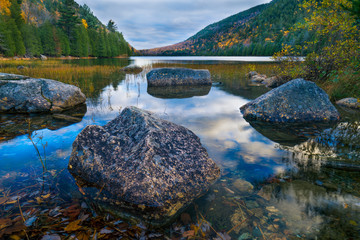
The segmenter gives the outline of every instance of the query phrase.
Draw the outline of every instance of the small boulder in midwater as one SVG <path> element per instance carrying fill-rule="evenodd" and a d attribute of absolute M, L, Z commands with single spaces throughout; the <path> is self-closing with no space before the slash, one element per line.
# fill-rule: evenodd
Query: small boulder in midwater
<path fill-rule="evenodd" d="M 142 72 L 143 70 L 143 68 L 139 66 L 135 65 L 129 65 L 125 67 L 120 70 L 128 74 L 137 74 Z"/>
<path fill-rule="evenodd" d="M 169 86 L 192 85 L 210 85 L 212 84 L 210 72 L 204 69 L 198 70 L 186 68 L 157 68 L 151 70 L 147 75 L 148 86 Z"/>
<path fill-rule="evenodd" d="M 336 102 L 337 105 L 344 107 L 353 109 L 360 110 L 360 99 L 354 98 L 344 98 L 346 99 L 342 99 Z"/>
<path fill-rule="evenodd" d="M 202 146 L 198 137 L 188 129 L 170 122 L 160 119 L 150 112 L 133 107 L 126 107 L 119 116 L 104 126 L 87 126 L 77 137 L 73 144 L 73 149 L 68 167 L 70 171 L 77 180 L 91 186 L 99 187 L 104 197 L 96 203 L 101 208 L 123 217 L 130 216 L 147 222 L 154 225 L 164 225 L 193 200 L 206 192 L 208 188 L 220 175 L 220 170 L 207 153 L 206 149 Z"/>
<path fill-rule="evenodd" d="M 340 116 L 337 110 L 330 101 L 327 94 L 313 82 L 307 81 L 303 79 L 295 79 L 279 87 L 272 90 L 252 101 L 246 104 L 240 108 L 241 112 L 246 120 L 255 120 L 269 122 L 288 123 L 331 122 L 335 122 L 339 120 Z"/>

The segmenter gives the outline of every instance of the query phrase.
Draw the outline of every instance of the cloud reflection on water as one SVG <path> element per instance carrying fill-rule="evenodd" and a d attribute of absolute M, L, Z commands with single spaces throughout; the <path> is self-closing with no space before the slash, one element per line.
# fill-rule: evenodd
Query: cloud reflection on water
<path fill-rule="evenodd" d="M 200 137 L 202 142 L 208 150 L 212 158 L 221 166 L 225 168 L 240 168 L 247 164 L 258 164 L 273 170 L 270 171 L 277 173 L 279 168 L 283 168 L 281 161 L 282 151 L 274 148 L 275 144 L 258 133 L 243 119 L 238 108 L 249 101 L 243 98 L 229 94 L 213 86 L 208 95 L 204 96 L 181 99 L 166 99 L 156 98 L 146 93 L 147 87 L 144 73 L 136 75 L 126 75 L 125 81 L 119 85 L 117 90 L 111 89 L 111 106 L 115 109 L 120 109 L 131 105 L 151 111 L 159 115 L 160 117 L 184 126 L 192 130 Z M 102 118 L 111 119 L 113 116 L 113 112 L 107 112 Z M 90 112 L 97 109 L 89 109 Z"/>

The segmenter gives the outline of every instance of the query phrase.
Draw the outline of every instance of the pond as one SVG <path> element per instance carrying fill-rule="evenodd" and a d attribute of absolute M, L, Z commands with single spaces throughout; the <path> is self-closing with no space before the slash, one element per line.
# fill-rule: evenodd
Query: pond
<path fill-rule="evenodd" d="M 133 57 L 129 59 L 100 59 L 56 60 L 51 63 L 29 62 L 23 72 L 16 69 L 16 63 L 0 63 L 0 72 L 4 71 L 39 77 L 47 77 L 78 85 L 87 96 L 86 105 L 64 113 L 51 115 L 0 115 L 0 238 L 15 236 L 22 238 L 39 239 L 43 236 L 65 239 L 188 239 L 360 239 L 360 175 L 358 153 L 359 149 L 342 149 L 342 155 L 331 149 L 320 151 L 320 146 L 312 144 L 306 139 L 316 137 L 324 128 L 319 126 L 278 126 L 246 122 L 239 110 L 241 106 L 267 92 L 269 88 L 250 82 L 245 75 L 254 70 L 271 76 L 276 65 L 268 58 L 204 57 Z M 221 169 L 221 177 L 209 190 L 207 194 L 196 200 L 170 225 L 157 230 L 145 225 L 114 217 L 105 212 L 96 211 L 96 202 L 86 196 L 80 184 L 76 182 L 67 169 L 73 141 L 84 127 L 91 124 L 104 125 L 117 116 L 127 106 L 135 106 L 155 113 L 162 118 L 189 128 L 198 136 L 211 157 Z M 197 69 L 209 69 L 214 83 L 211 87 L 165 89 L 147 88 L 146 73 L 156 67 L 187 67 Z M 138 74 L 123 74 L 118 70 L 130 64 L 141 66 L 144 70 Z M 347 120 L 359 119 L 357 113 L 348 115 Z M 42 162 L 47 169 L 44 174 Z"/>

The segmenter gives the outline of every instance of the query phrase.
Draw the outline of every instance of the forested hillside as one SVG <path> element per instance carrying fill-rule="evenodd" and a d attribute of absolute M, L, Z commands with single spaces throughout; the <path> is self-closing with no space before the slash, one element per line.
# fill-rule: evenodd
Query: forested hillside
<path fill-rule="evenodd" d="M 73 0 L 0 0 L 0 54 L 7 57 L 18 56 L 22 56 L 33 57 L 42 54 L 47 56 L 104 57 L 114 57 L 122 55 L 130 55 L 131 48 L 124 38 L 122 34 L 117 31 L 116 24 L 110 20 L 106 26 L 99 21 L 86 4 L 80 6 Z"/>
<path fill-rule="evenodd" d="M 302 0 L 274 0 L 268 4 L 260 5 L 229 17 L 219 22 L 210 25 L 185 41 L 174 45 L 161 48 L 146 50 L 140 52 L 145 55 L 234 55 L 249 56 L 264 55 L 269 56 L 281 50 L 282 44 L 299 44 L 312 38 L 311 34 L 305 31 L 299 34 L 295 35 L 290 34 L 290 30 L 294 24 L 303 20 L 306 14 L 298 7 Z"/>

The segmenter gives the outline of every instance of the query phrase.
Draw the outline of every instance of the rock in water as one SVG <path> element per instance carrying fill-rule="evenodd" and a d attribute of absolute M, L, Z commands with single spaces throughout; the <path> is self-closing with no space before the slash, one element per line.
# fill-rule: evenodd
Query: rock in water
<path fill-rule="evenodd" d="M 210 85 L 212 84 L 210 72 L 207 70 L 197 70 L 185 68 L 158 68 L 150 71 L 147 75 L 148 86 L 168 86 L 191 85 Z"/>
<path fill-rule="evenodd" d="M 68 168 L 75 178 L 83 183 L 103 189 L 102 193 L 106 195 L 106 201 L 112 204 L 116 204 L 115 209 L 123 208 L 131 215 L 156 225 L 166 223 L 166 219 L 174 217 L 179 210 L 191 203 L 192 200 L 202 195 L 215 180 L 219 177 L 220 171 L 216 164 L 209 157 L 206 150 L 201 144 L 199 138 L 192 132 L 186 128 L 158 118 L 151 113 L 134 107 L 126 107 L 119 116 L 104 126 L 87 126 L 77 137 L 73 144 L 73 149 Z"/>
<path fill-rule="evenodd" d="M 129 65 L 121 69 L 124 72 L 128 74 L 137 74 L 142 72 L 143 70 L 143 68 L 139 66 L 133 65 Z"/>
<path fill-rule="evenodd" d="M 295 79 L 279 87 L 274 89 L 254 100 L 244 105 L 240 109 L 243 114 L 245 119 L 250 120 L 256 120 L 270 122 L 277 122 L 286 123 L 295 122 L 299 123 L 314 122 L 334 122 L 340 120 L 340 115 L 329 99 L 328 95 L 314 83 L 303 79 Z"/>
<path fill-rule="evenodd" d="M 6 74 L 0 74 L 0 113 L 26 113 L 49 112 L 59 112 L 73 107 L 83 103 L 87 100 L 85 96 L 78 87 L 71 85 L 48 79 L 40 79 L 30 78 L 18 75 Z"/>
<path fill-rule="evenodd" d="M 360 110 L 360 99 L 352 98 L 344 98 L 346 99 L 342 99 L 336 102 L 337 105 L 344 107 Z"/>

